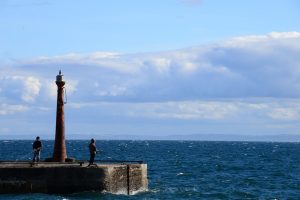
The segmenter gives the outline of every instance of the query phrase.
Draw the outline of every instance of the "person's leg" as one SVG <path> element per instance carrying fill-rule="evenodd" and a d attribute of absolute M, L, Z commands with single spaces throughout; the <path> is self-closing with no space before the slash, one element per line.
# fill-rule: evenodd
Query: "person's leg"
<path fill-rule="evenodd" d="M 89 166 L 93 164 L 94 160 L 95 154 L 90 154 Z"/>
<path fill-rule="evenodd" d="M 37 154 L 37 162 L 41 161 L 40 160 L 40 151 L 38 151 Z"/>
<path fill-rule="evenodd" d="M 34 151 L 33 154 L 33 158 L 32 162 L 35 162 L 36 158 L 36 151 Z"/>
<path fill-rule="evenodd" d="M 89 165 L 91 165 L 92 159 L 92 154 L 90 154 Z"/>
<path fill-rule="evenodd" d="M 94 162 L 95 154 L 92 154 L 92 160 L 91 158 L 92 163 L 91 161 L 92 165 Z"/>

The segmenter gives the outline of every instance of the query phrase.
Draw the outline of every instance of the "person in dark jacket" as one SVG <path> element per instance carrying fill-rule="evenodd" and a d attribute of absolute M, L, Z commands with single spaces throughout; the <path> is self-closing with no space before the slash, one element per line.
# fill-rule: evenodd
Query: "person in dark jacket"
<path fill-rule="evenodd" d="M 40 137 L 38 136 L 37 135 L 36 139 L 33 144 L 33 162 L 39 162 L 40 158 L 40 153 L 42 148 L 42 144 L 40 140 Z"/>
<path fill-rule="evenodd" d="M 90 156 L 89 165 L 87 166 L 93 165 L 95 156 L 96 155 L 97 149 L 95 144 L 95 140 L 92 138 L 90 143 L 89 146 Z"/>

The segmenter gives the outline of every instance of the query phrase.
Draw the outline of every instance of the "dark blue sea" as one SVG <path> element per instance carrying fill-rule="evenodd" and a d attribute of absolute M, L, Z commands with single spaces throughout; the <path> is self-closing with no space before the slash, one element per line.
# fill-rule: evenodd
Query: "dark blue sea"
<path fill-rule="evenodd" d="M 191 141 L 97 141 L 97 147 L 101 149 L 102 153 L 97 155 L 97 159 L 109 160 L 144 160 L 148 165 L 148 169 L 149 191 L 132 196 L 121 195 L 103 194 L 93 192 L 89 192 L 67 195 L 28 194 L 12 195 L 0 195 L 0 199 L 22 199 L 26 200 L 37 199 L 74 199 L 78 200 L 89 199 L 120 199 L 124 200 L 129 199 L 143 199 L 147 200 L 162 199 L 166 200 L 181 199 L 260 199 L 300 199 L 300 143 L 233 142 L 213 142 Z M 0 160 L 31 160 L 31 149 L 32 141 L 0 141 Z M 68 157 L 74 157 L 81 160 L 87 160 L 89 156 L 87 146 L 89 141 L 77 140 L 67 141 L 67 149 Z M 53 149 L 53 141 L 43 141 L 43 145 L 42 158 L 51 157 Z"/>

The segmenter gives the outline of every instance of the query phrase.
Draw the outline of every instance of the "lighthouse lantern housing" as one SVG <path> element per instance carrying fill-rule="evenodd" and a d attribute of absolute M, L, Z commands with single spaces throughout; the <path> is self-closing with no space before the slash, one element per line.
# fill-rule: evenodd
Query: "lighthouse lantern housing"
<path fill-rule="evenodd" d="M 59 75 L 56 76 L 56 81 L 59 82 L 63 81 L 63 76 L 61 72 L 61 70 L 59 70 Z"/>

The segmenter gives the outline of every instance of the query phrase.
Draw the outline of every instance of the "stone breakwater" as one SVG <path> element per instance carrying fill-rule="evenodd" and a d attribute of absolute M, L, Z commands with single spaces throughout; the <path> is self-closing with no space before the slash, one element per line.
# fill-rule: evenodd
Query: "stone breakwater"
<path fill-rule="evenodd" d="M 126 194 L 131 195 L 141 191 L 145 191 L 148 189 L 147 168 L 147 164 L 98 164 L 88 167 L 86 163 L 52 163 L 42 162 L 37 165 L 33 165 L 29 162 L 0 162 L 0 193 L 49 193 L 64 194 L 87 191 L 91 191 L 106 192 L 116 194 Z"/>

